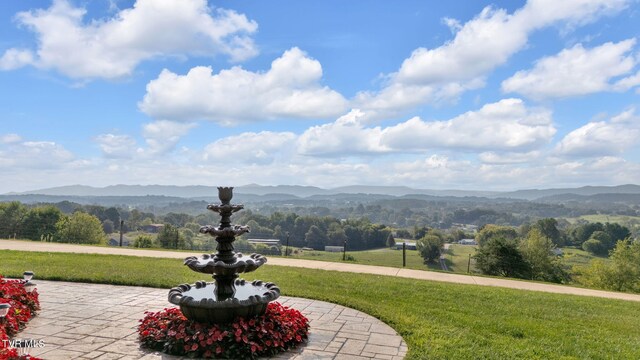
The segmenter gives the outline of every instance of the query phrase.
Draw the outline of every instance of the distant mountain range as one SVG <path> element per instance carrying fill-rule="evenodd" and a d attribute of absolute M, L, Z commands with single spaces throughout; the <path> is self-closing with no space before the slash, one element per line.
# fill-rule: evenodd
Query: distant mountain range
<path fill-rule="evenodd" d="M 326 189 L 310 186 L 284 185 L 272 186 L 263 186 L 255 184 L 234 187 L 234 193 L 238 195 L 253 196 L 264 198 L 288 198 L 292 199 L 319 198 L 341 194 L 376 195 L 383 195 L 393 197 L 406 197 L 412 195 L 443 197 L 474 197 L 530 200 L 543 199 L 548 201 L 554 198 L 567 200 L 603 194 L 640 194 L 640 186 L 631 184 L 615 186 L 588 186 L 576 188 L 540 189 L 521 190 L 508 192 L 418 189 L 402 186 L 365 186 L 355 185 Z M 179 198 L 189 198 L 208 199 L 213 200 L 217 198 L 217 188 L 213 186 L 178 186 L 156 185 L 115 185 L 100 188 L 82 185 L 71 185 L 37 190 L 25 192 L 4 194 L 5 196 L 22 195 L 72 196 L 79 197 L 96 197 L 115 196 L 119 197 L 136 196 L 159 196 Z"/>

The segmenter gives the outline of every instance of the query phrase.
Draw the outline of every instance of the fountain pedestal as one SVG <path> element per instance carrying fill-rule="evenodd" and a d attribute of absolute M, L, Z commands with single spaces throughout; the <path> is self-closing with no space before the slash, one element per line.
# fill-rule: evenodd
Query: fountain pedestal
<path fill-rule="evenodd" d="M 192 256 L 186 258 L 184 262 L 190 269 L 194 271 L 213 275 L 214 282 L 199 281 L 194 284 L 184 284 L 169 290 L 169 302 L 179 306 L 184 316 L 190 320 L 215 324 L 231 322 L 237 316 L 246 317 L 264 314 L 268 303 L 278 298 L 280 294 L 279 288 L 274 283 L 265 283 L 258 280 L 248 283 L 243 279 L 239 279 L 239 274 L 254 271 L 268 261 L 265 256 L 258 254 L 252 254 L 248 256 L 235 252 L 233 245 L 236 236 L 249 232 L 248 226 L 231 225 L 230 218 L 232 214 L 243 209 L 243 205 L 231 204 L 232 194 L 232 187 L 218 187 L 221 204 L 207 205 L 208 209 L 220 214 L 221 220 L 218 227 L 204 226 L 200 229 L 201 233 L 209 234 L 214 237 L 217 243 L 217 254 L 205 254 L 199 257 Z"/>

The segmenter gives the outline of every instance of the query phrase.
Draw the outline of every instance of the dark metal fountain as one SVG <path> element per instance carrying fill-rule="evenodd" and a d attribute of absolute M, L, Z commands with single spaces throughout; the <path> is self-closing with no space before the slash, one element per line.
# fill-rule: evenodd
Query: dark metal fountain
<path fill-rule="evenodd" d="M 235 252 L 233 245 L 236 236 L 249 232 L 248 226 L 232 225 L 230 220 L 231 214 L 243 209 L 243 205 L 231 204 L 233 187 L 218 187 L 220 204 L 210 204 L 206 208 L 220 214 L 221 220 L 218 227 L 210 226 L 202 226 L 199 232 L 212 235 L 218 244 L 216 248 L 217 254 L 205 254 L 199 257 L 192 256 L 185 259 L 184 264 L 194 271 L 213 275 L 215 282 L 199 281 L 192 285 L 184 284 L 169 290 L 169 302 L 179 306 L 185 317 L 193 321 L 212 323 L 229 323 L 237 316 L 248 317 L 264 314 L 268 303 L 278 298 L 280 294 L 279 288 L 274 283 L 265 283 L 259 280 L 248 282 L 239 278 L 238 274 L 254 271 L 267 262 L 267 258 L 257 253 L 247 256 Z"/>

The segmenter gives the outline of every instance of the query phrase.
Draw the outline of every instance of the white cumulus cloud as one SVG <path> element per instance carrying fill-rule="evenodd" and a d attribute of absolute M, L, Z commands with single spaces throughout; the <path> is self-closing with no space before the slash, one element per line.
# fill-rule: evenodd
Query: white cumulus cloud
<path fill-rule="evenodd" d="M 298 48 L 292 48 L 273 61 L 269 70 L 263 73 L 248 71 L 240 67 L 235 67 L 213 74 L 210 67 L 194 67 L 185 75 L 179 75 L 165 69 L 158 77 L 147 85 L 147 93 L 139 104 L 141 110 L 152 117 L 173 120 L 209 120 L 226 126 L 244 122 L 282 118 L 324 118 L 338 115 L 345 110 L 347 102 L 340 94 L 321 84 L 322 68 L 318 61 L 309 57 Z"/>
<path fill-rule="evenodd" d="M 559 23 L 572 26 L 578 26 L 604 15 L 621 11 L 629 1 L 621 0 L 567 0 L 563 1 L 541 0 L 529 0 L 527 4 L 510 15 L 506 10 L 488 6 L 474 18 L 463 24 L 454 19 L 446 18 L 443 22 L 452 29 L 455 34 L 453 39 L 436 48 L 416 48 L 409 57 L 404 60 L 398 71 L 387 76 L 387 84 L 379 91 L 367 91 L 359 93 L 356 97 L 356 106 L 364 110 L 373 118 L 378 118 L 422 104 L 433 103 L 455 99 L 463 92 L 483 86 L 485 77 L 495 68 L 505 63 L 512 55 L 525 47 L 530 34 L 536 30 Z"/>
<path fill-rule="evenodd" d="M 470 111 L 446 121 L 425 121 L 416 117 L 406 122 L 385 129 L 382 138 L 382 143 L 395 149 L 418 150 L 433 148 L 444 148 L 476 150 L 527 151 L 537 148 L 549 142 L 556 131 L 549 111 L 541 109 L 528 109 L 521 99 L 505 99 L 498 102 L 485 105 L 477 111 Z"/>
<path fill-rule="evenodd" d="M 0 144 L 11 144 L 20 142 L 23 138 L 17 134 L 13 133 L 10 133 L 0 136 Z"/>
<path fill-rule="evenodd" d="M 383 148 L 380 144 L 380 140 L 382 131 L 379 127 L 371 128 L 366 128 L 362 120 L 364 113 L 359 110 L 355 109 L 337 119 L 335 122 L 311 127 L 301 134 L 298 140 L 298 151 L 303 154 L 308 155 L 337 156 L 351 156 L 361 154 L 378 153 L 391 150 Z"/>
<path fill-rule="evenodd" d="M 10 134 L 7 141 L 3 141 L 4 146 L 0 146 L 0 168 L 11 169 L 31 169 L 30 171 L 41 169 L 46 170 L 46 169 L 57 168 L 64 166 L 68 163 L 74 161 L 75 157 L 70 151 L 66 150 L 63 146 L 52 141 L 24 141 L 18 136 L 14 134 Z"/>
<path fill-rule="evenodd" d="M 559 54 L 543 58 L 537 61 L 533 69 L 520 71 L 502 83 L 502 89 L 506 92 L 516 92 L 535 99 L 566 97 L 619 89 L 626 90 L 631 87 L 640 84 L 640 78 L 634 80 L 631 76 L 620 80 L 613 84 L 612 79 L 629 74 L 639 62 L 631 52 L 636 42 L 635 38 L 615 43 L 609 42 L 591 49 L 585 49 L 580 43 L 571 48 L 562 50 Z"/>
<path fill-rule="evenodd" d="M 590 122 L 566 135 L 557 145 L 555 149 L 559 155 L 582 157 L 597 157 L 618 155 L 630 148 L 637 145 L 640 140 L 640 117 L 635 114 L 635 109 L 630 109 L 606 121 L 596 121 Z"/>
<path fill-rule="evenodd" d="M 101 134 L 96 137 L 96 140 L 105 157 L 110 158 L 130 158 L 136 155 L 136 141 L 131 136 L 127 135 L 105 134 Z"/>
<path fill-rule="evenodd" d="M 473 151 L 529 152 L 549 143 L 556 131 L 550 111 L 543 109 L 527 108 L 521 99 L 505 99 L 498 102 L 485 105 L 477 111 L 470 111 L 448 120 L 440 121 L 426 121 L 418 117 L 384 128 L 378 127 L 367 127 L 363 112 L 355 110 L 331 123 L 310 128 L 300 136 L 298 149 L 302 154 L 325 156 L 347 156 L 351 155 L 396 152 L 419 152 L 430 149 L 441 149 Z"/>
<path fill-rule="evenodd" d="M 162 155 L 174 149 L 179 140 L 189 132 L 196 125 L 192 123 L 181 123 L 165 120 L 161 120 L 143 125 L 142 135 L 143 135 L 148 148 L 143 150 L 143 153 L 148 156 Z"/>
<path fill-rule="evenodd" d="M 17 22 L 36 34 L 38 46 L 36 50 L 14 48 L 8 49 L 0 59 L 0 68 L 8 70 L 31 63 L 39 68 L 55 70 L 64 75 L 76 79 L 87 79 L 100 78 L 113 79 L 130 75 L 140 62 L 159 56 L 179 56 L 190 55 L 211 56 L 224 53 L 234 61 L 244 60 L 257 54 L 257 50 L 250 36 L 257 28 L 257 23 L 232 10 L 209 8 L 206 0 L 137 0 L 132 8 L 121 10 L 108 19 L 85 21 L 87 10 L 75 7 L 66 0 L 54 0 L 50 8 L 21 12 L 16 15 Z"/>
<path fill-rule="evenodd" d="M 0 58 L 0 70 L 13 70 L 33 63 L 33 55 L 30 51 L 22 49 L 8 49 Z"/>
<path fill-rule="evenodd" d="M 238 162 L 252 164 L 267 164 L 271 163 L 278 158 L 288 160 L 291 156 L 296 135 L 290 132 L 280 132 L 264 131 L 259 133 L 253 132 L 247 132 L 237 135 L 226 137 L 209 144 L 204 148 L 203 155 L 204 160 L 221 164 L 228 162 L 232 164 Z"/>

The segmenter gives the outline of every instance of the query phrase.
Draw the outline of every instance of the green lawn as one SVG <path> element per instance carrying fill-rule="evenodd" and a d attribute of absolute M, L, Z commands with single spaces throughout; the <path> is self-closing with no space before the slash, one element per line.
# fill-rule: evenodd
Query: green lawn
<path fill-rule="evenodd" d="M 359 251 L 347 251 L 347 255 L 353 259 L 346 262 L 366 265 L 370 265 L 402 268 L 402 250 L 395 250 L 384 248 L 382 249 Z M 314 260 L 334 262 L 343 262 L 343 252 L 338 253 L 321 251 L 312 251 L 306 250 L 290 256 L 290 257 L 310 260 Z M 422 270 L 441 270 L 440 266 L 436 264 L 425 265 L 417 250 L 406 250 L 406 268 Z"/>
<path fill-rule="evenodd" d="M 599 258 L 605 261 L 611 261 L 606 257 L 599 257 L 581 249 L 565 247 L 561 249 L 563 250 L 562 262 L 566 265 L 570 267 L 577 266 L 584 266 L 589 265 L 589 263 L 592 259 Z"/>
<path fill-rule="evenodd" d="M 285 295 L 312 298 L 337 303 L 363 311 L 381 319 L 397 330 L 408 343 L 410 359 L 640 359 L 640 303 L 605 299 L 522 291 L 517 290 L 412 280 L 399 278 L 272 266 L 266 265 L 254 274 L 244 274 L 247 280 L 256 278 L 277 283 Z M 0 260 L 0 274 L 17 277 L 26 269 L 34 270 L 38 279 L 96 282 L 169 288 L 181 283 L 204 279 L 204 275 L 191 272 L 179 260 L 103 255 L 44 253 L 3 251 Z"/>
<path fill-rule="evenodd" d="M 578 219 L 585 220 L 591 222 L 596 222 L 607 223 L 605 222 L 614 223 L 618 223 L 623 224 L 631 222 L 635 222 L 636 223 L 640 222 L 640 216 L 615 215 L 595 214 L 593 215 L 584 215 L 577 218 L 568 218 L 569 222 L 574 222 Z"/>
<path fill-rule="evenodd" d="M 475 255 L 476 250 L 477 246 L 467 245 L 450 244 L 448 250 L 445 255 L 445 256 L 449 270 L 456 273 L 467 273 L 468 267 L 471 273 L 477 272 L 474 265 L 476 261 L 472 258 L 469 267 L 469 256 Z"/>

